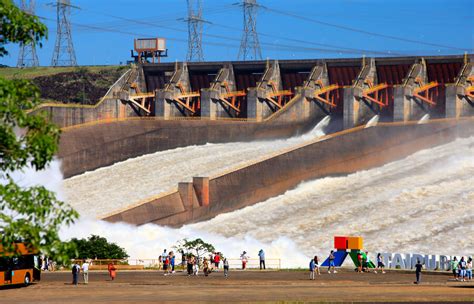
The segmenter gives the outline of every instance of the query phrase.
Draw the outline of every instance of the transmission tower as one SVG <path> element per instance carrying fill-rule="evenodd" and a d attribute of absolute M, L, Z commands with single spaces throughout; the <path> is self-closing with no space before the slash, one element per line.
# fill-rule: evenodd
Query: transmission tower
<path fill-rule="evenodd" d="M 55 5 L 57 9 L 57 30 L 55 46 L 51 64 L 53 66 L 75 66 L 77 65 L 75 53 L 71 33 L 71 25 L 69 19 L 72 6 L 75 7 L 70 4 L 70 0 L 57 0 L 57 3 L 53 5 Z"/>
<path fill-rule="evenodd" d="M 188 8 L 188 18 L 184 20 L 188 23 L 188 46 L 187 61 L 203 61 L 204 59 L 202 47 L 202 42 L 203 22 L 205 22 L 202 18 L 202 11 L 201 0 L 187 0 Z"/>
<path fill-rule="evenodd" d="M 256 27 L 257 21 L 257 10 L 259 6 L 256 0 L 245 0 L 242 4 L 244 16 L 244 27 L 243 34 L 239 51 L 238 55 L 238 59 L 247 60 L 252 60 L 262 59 L 261 50 Z"/>
<path fill-rule="evenodd" d="M 24 43 L 20 43 L 19 57 L 18 58 L 17 67 L 34 67 L 39 66 L 39 63 L 35 48 L 35 44 L 33 41 L 25 44 Z M 20 8 L 27 14 L 34 15 L 35 5 L 35 0 L 21 0 Z"/>

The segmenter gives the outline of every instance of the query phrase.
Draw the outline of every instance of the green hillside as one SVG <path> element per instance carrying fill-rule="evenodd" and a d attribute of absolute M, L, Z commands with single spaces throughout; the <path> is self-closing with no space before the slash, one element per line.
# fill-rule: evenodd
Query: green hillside
<path fill-rule="evenodd" d="M 29 79 L 40 88 L 42 100 L 49 102 L 92 104 L 97 103 L 100 99 L 120 76 L 129 68 L 126 66 L 84 66 L 80 67 L 46 67 L 24 68 L 0 68 L 0 77 L 10 78 Z"/>

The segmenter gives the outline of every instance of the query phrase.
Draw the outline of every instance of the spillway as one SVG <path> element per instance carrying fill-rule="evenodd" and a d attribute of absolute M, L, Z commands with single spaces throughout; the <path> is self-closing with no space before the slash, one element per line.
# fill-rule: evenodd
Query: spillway
<path fill-rule="evenodd" d="M 474 243 L 472 238 L 474 209 L 474 136 L 428 150 L 421 151 L 402 160 L 390 163 L 379 168 L 359 172 L 343 177 L 329 177 L 304 183 L 280 196 L 272 198 L 264 202 L 233 212 L 219 215 L 210 221 L 193 224 L 191 228 L 230 237 L 244 238 L 249 237 L 268 243 L 279 237 L 286 237 L 294 241 L 299 249 L 309 256 L 316 253 L 327 254 L 326 250 L 332 248 L 331 242 L 334 235 L 360 235 L 364 237 L 365 247 L 371 250 L 390 252 L 410 252 L 458 254 L 474 252 Z"/>
<path fill-rule="evenodd" d="M 200 146 L 191 146 L 159 152 L 131 159 L 64 180 L 64 189 L 66 201 L 70 204 L 84 216 L 101 217 L 115 210 L 123 208 L 161 193 L 174 189 L 178 182 L 191 181 L 193 176 L 211 176 L 256 160 L 269 154 L 297 145 L 324 135 L 323 131 L 329 122 L 329 117 L 326 117 L 310 131 L 306 134 L 286 139 L 267 141 L 243 142 L 220 144 L 208 144 Z"/>
<path fill-rule="evenodd" d="M 165 248 L 170 248 L 183 238 L 201 238 L 213 244 L 228 257 L 237 257 L 245 249 L 254 259 L 260 248 L 264 248 L 268 258 L 281 258 L 282 267 L 307 267 L 307 260 L 314 255 L 326 256 L 332 247 L 333 235 L 360 235 L 364 237 L 364 246 L 372 256 L 378 251 L 383 252 L 460 255 L 474 252 L 472 237 L 474 211 L 473 207 L 474 197 L 474 136 L 466 139 L 460 139 L 445 145 L 421 151 L 399 161 L 393 162 L 381 167 L 359 172 L 343 177 L 329 177 L 306 182 L 282 195 L 243 209 L 220 215 L 211 220 L 181 227 L 177 229 L 150 224 L 137 227 L 122 223 L 113 223 L 83 218 L 78 223 L 62 232 L 63 238 L 78 237 L 87 237 L 91 234 L 101 235 L 125 248 L 132 258 L 153 258 Z"/>

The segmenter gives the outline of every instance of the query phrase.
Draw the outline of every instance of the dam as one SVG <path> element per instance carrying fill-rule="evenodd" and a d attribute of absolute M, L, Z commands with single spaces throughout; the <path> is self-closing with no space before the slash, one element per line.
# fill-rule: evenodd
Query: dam
<path fill-rule="evenodd" d="M 445 144 L 460 138 L 469 138 L 474 134 L 473 79 L 472 55 L 461 56 L 368 58 L 321 60 L 298 60 L 143 64 L 131 68 L 111 88 L 98 104 L 93 106 L 45 105 L 35 110 L 44 112 L 63 129 L 59 153 L 68 195 L 79 204 L 84 203 L 90 211 L 89 215 L 112 222 L 124 222 L 136 225 L 153 224 L 176 226 L 208 220 L 217 216 L 276 197 L 306 181 L 333 176 L 344 176 L 402 159 L 418 151 Z M 371 127 L 365 127 L 375 116 L 379 122 Z M 120 181 L 113 182 L 107 178 L 114 175 L 121 176 Z M 88 188 L 90 192 L 89 198 L 81 199 Z M 110 201 L 111 207 L 102 201 Z"/>

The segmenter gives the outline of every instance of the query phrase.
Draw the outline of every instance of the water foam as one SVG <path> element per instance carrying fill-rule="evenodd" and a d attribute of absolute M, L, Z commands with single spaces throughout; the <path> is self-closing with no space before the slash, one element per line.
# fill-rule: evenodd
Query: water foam
<path fill-rule="evenodd" d="M 131 159 L 64 180 L 64 189 L 66 197 L 66 201 L 82 214 L 100 218 L 113 211 L 124 208 L 135 203 L 175 188 L 179 182 L 192 181 L 192 176 L 212 176 L 231 169 L 239 167 L 250 161 L 255 161 L 269 154 L 323 136 L 325 127 L 329 124 L 330 119 L 328 115 L 309 132 L 303 135 L 281 140 L 249 142 L 239 142 L 220 144 L 209 144 L 198 146 L 192 146 L 159 152 Z"/>
<path fill-rule="evenodd" d="M 474 207 L 474 137 L 467 139 L 459 139 L 452 143 L 427 150 L 421 151 L 402 160 L 391 163 L 379 168 L 358 172 L 345 177 L 328 177 L 304 183 L 280 196 L 272 198 L 264 202 L 233 212 L 220 215 L 210 221 L 194 224 L 193 227 L 228 236 L 239 237 L 250 236 L 267 243 L 277 236 L 284 236 L 292 240 L 306 255 L 323 254 L 322 248 L 331 248 L 332 235 L 360 235 L 364 237 L 366 248 L 371 251 L 393 251 L 449 254 L 474 253 L 474 243 L 472 239 Z"/>

